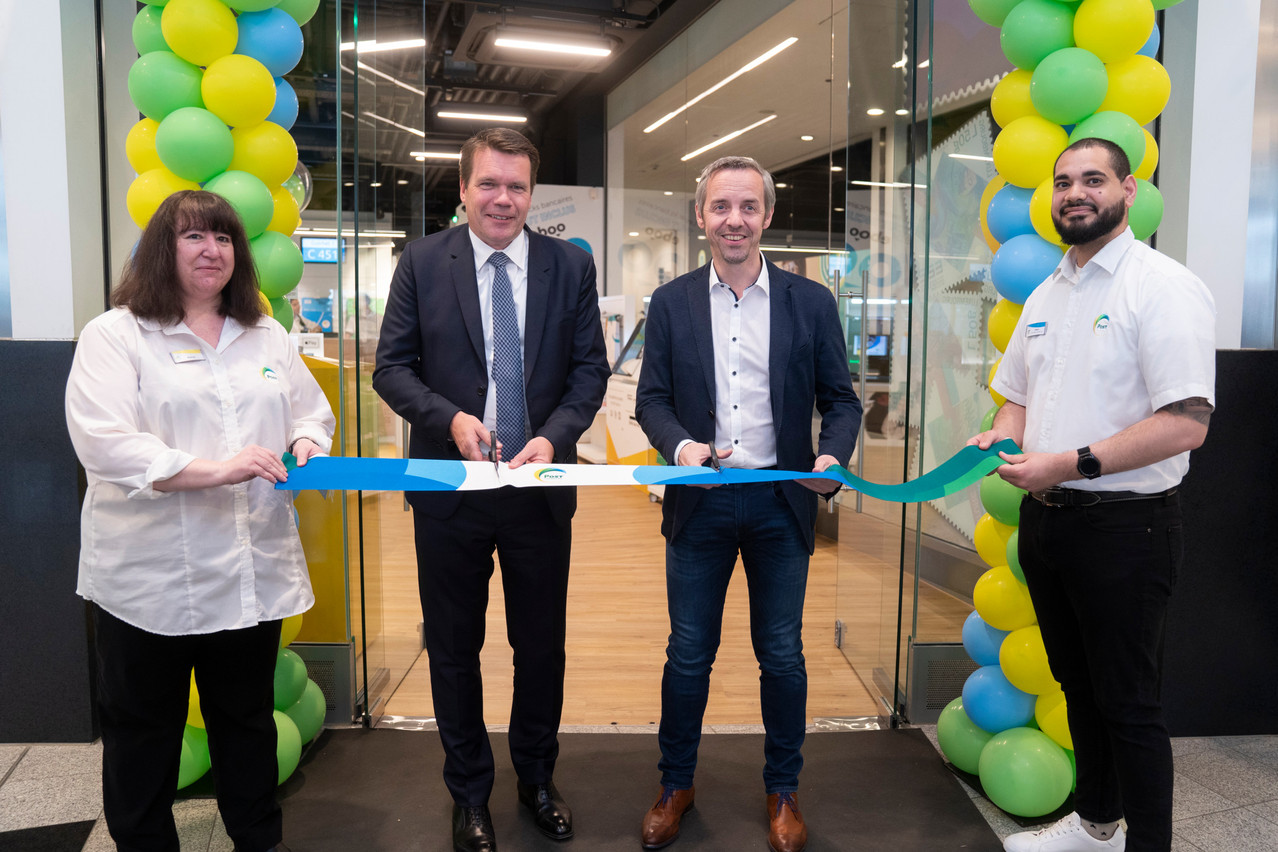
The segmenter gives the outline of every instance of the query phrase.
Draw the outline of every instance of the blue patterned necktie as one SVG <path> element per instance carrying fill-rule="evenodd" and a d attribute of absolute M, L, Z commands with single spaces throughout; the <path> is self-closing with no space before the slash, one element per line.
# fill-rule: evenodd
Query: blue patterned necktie
<path fill-rule="evenodd" d="M 525 447 L 525 400 L 523 378 L 522 351 L 517 312 L 510 280 L 506 269 L 509 259 L 503 252 L 493 252 L 488 261 L 494 268 L 492 288 L 492 322 L 493 352 L 492 375 L 495 388 L 497 437 L 502 445 L 502 459 L 508 462 Z"/>

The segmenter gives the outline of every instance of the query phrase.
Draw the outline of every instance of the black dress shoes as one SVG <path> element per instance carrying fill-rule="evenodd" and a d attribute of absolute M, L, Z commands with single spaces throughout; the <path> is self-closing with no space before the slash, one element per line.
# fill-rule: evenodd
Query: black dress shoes
<path fill-rule="evenodd" d="M 572 817 L 571 811 L 561 797 L 553 782 L 549 781 L 542 784 L 531 784 L 517 783 L 519 801 L 530 810 L 534 817 L 535 824 L 540 833 L 551 839 L 562 841 L 573 837 Z"/>
<path fill-rule="evenodd" d="M 491 816 L 487 806 L 465 807 L 454 805 L 452 820 L 454 852 L 498 852 Z"/>

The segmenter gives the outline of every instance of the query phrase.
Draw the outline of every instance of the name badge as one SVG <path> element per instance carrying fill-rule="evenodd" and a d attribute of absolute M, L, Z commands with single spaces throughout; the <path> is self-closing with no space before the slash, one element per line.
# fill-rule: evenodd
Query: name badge
<path fill-rule="evenodd" d="M 1045 320 L 1040 322 L 1032 323 L 1026 325 L 1025 330 L 1026 337 L 1033 337 L 1040 336 L 1046 333 L 1047 329 L 1047 324 Z"/>
<path fill-rule="evenodd" d="M 191 362 L 201 361 L 205 360 L 205 356 L 202 350 L 198 349 L 189 349 L 187 350 L 177 350 L 171 352 L 171 356 L 176 364 Z"/>

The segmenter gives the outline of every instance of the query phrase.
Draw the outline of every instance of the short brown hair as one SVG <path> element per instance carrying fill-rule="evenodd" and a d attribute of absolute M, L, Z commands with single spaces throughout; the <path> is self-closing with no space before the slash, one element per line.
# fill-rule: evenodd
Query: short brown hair
<path fill-rule="evenodd" d="M 502 127 L 496 127 L 479 132 L 466 141 L 462 148 L 459 166 L 460 180 L 463 185 L 468 185 L 476 153 L 482 149 L 491 149 L 505 154 L 527 156 L 530 162 L 531 190 L 535 188 L 540 158 L 539 152 L 532 142 L 516 130 Z"/>
<path fill-rule="evenodd" d="M 771 174 L 752 158 L 741 156 L 726 156 L 712 162 L 703 169 L 699 177 L 695 193 L 695 203 L 697 212 L 703 215 L 709 178 L 721 170 L 751 170 L 759 174 L 763 180 L 764 192 L 765 214 L 769 213 L 775 208 L 776 196 L 775 186 Z"/>
<path fill-rule="evenodd" d="M 229 280 L 221 292 L 221 315 L 231 317 L 246 327 L 254 325 L 264 314 L 255 267 L 245 230 L 237 213 L 224 197 L 202 190 L 182 190 L 168 196 L 150 219 L 112 294 L 111 303 L 114 307 L 126 307 L 136 316 L 169 325 L 181 321 L 185 314 L 178 278 L 176 255 L 178 235 L 187 230 L 196 229 L 225 234 L 232 240 L 234 266 Z"/>

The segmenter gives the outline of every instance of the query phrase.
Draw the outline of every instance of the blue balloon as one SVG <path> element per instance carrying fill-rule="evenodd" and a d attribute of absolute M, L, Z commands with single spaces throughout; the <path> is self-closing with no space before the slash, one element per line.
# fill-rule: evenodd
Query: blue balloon
<path fill-rule="evenodd" d="M 981 666 L 999 666 L 999 652 L 1003 641 L 1009 633 L 986 624 L 977 612 L 973 611 L 966 620 L 962 629 L 962 640 L 964 648 L 970 657 Z"/>
<path fill-rule="evenodd" d="M 275 78 L 276 98 L 274 106 L 266 120 L 274 123 L 290 131 L 297 118 L 299 109 L 299 105 L 295 90 L 284 78 Z"/>
<path fill-rule="evenodd" d="M 274 77 L 280 77 L 292 70 L 301 58 L 304 45 L 303 35 L 296 21 L 286 12 L 278 8 L 272 8 L 257 12 L 241 13 L 236 20 L 238 27 L 238 38 L 235 53 L 255 58 L 264 65 Z"/>
<path fill-rule="evenodd" d="M 978 669 L 969 676 L 962 690 L 963 707 L 970 720 L 979 727 L 992 733 L 998 733 L 1009 728 L 1026 726 L 1033 719 L 1036 699 L 1035 695 L 1022 692 L 1009 682 L 998 665 L 989 665 Z"/>
<path fill-rule="evenodd" d="M 1136 52 L 1139 54 L 1156 59 L 1158 50 L 1161 43 L 1161 37 L 1160 30 L 1156 22 L 1149 38 L 1143 47 Z"/>
<path fill-rule="evenodd" d="M 1063 250 L 1034 233 L 1019 235 L 1002 244 L 995 254 L 991 267 L 992 282 L 1002 297 L 1015 304 L 1023 304 L 1036 287 L 1051 275 L 1063 256 Z"/>
<path fill-rule="evenodd" d="M 1001 244 L 1006 242 L 1019 235 L 1036 233 L 1030 218 L 1030 200 L 1035 190 L 1031 188 L 1023 188 L 1008 184 L 999 190 L 990 201 L 987 212 L 987 225 L 995 240 Z"/>

